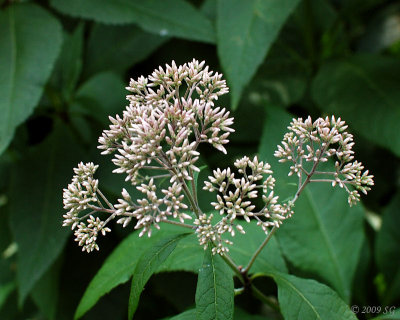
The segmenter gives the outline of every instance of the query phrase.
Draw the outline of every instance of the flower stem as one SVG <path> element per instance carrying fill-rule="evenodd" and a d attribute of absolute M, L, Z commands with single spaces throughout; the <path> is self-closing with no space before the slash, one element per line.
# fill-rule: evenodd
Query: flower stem
<path fill-rule="evenodd" d="M 196 227 L 192 225 L 187 224 L 176 221 L 168 220 L 162 220 L 162 222 L 170 224 L 179 226 L 187 228 L 194 229 L 192 230 L 196 229 Z"/>
<path fill-rule="evenodd" d="M 298 184 L 299 186 L 297 191 L 295 195 L 291 201 L 290 202 L 291 205 L 295 205 L 294 204 L 307 185 L 309 183 L 312 181 L 311 178 L 315 172 L 318 165 L 322 156 L 323 155 L 325 150 L 329 145 L 328 145 L 322 150 L 321 154 L 317 160 L 315 161 L 311 170 L 304 181 L 304 182 L 300 181 L 303 179 L 299 179 L 299 183 Z M 274 233 L 276 232 L 277 228 L 278 227 L 274 226 L 268 235 L 260 245 L 251 258 L 246 268 L 244 268 L 242 272 L 246 274 L 247 274 L 250 269 L 254 263 L 254 262 L 260 253 L 269 241 Z"/>
<path fill-rule="evenodd" d="M 104 195 L 100 190 L 101 189 L 97 189 L 98 194 L 101 196 L 101 197 L 106 203 L 108 205 L 110 209 L 114 210 L 114 207 L 113 206 Z"/>
<path fill-rule="evenodd" d="M 241 272 L 247 274 L 250 269 L 258 256 L 265 246 L 269 241 L 272 237 L 275 232 L 276 232 L 277 228 L 275 225 L 271 230 L 268 235 L 263 242 L 258 248 L 253 255 L 250 260 L 248 264 Z"/>
<path fill-rule="evenodd" d="M 254 296 L 269 306 L 274 310 L 278 312 L 280 312 L 279 304 L 278 304 L 276 300 L 269 297 L 263 294 L 258 288 L 253 285 L 251 286 Z"/>

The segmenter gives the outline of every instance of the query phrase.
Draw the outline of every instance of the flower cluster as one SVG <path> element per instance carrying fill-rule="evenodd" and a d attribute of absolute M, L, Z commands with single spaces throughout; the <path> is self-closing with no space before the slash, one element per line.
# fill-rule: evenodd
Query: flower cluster
<path fill-rule="evenodd" d="M 319 118 L 313 122 L 310 116 L 304 122 L 302 118 L 293 120 L 288 128 L 291 132 L 285 133 L 282 145 L 278 145 L 278 149 L 275 153 L 275 156 L 281 158 L 279 161 L 284 162 L 288 161 L 292 163 L 290 170 L 289 175 L 296 174 L 301 178 L 303 174 L 308 177 L 310 182 L 330 182 L 333 186 L 338 185 L 349 193 L 348 200 L 350 206 L 358 202 L 360 197 L 358 191 L 360 191 L 366 194 L 374 183 L 373 176 L 369 174 L 368 170 L 363 172 L 364 167 L 360 162 L 356 161 L 352 162 L 354 158 L 354 152 L 352 148 L 354 144 L 352 135 L 346 131 L 347 125 L 340 118 L 336 119 L 333 117 Z M 327 162 L 330 157 L 335 160 L 334 171 L 318 171 L 317 168 L 320 163 Z M 311 179 L 311 176 L 317 176 L 322 177 L 319 179 Z M 350 190 L 349 185 L 353 186 L 355 190 Z M 307 163 L 310 163 L 308 171 L 307 168 Z"/>
<path fill-rule="evenodd" d="M 165 189 L 160 189 L 163 195 L 161 198 L 157 193 L 157 188 L 152 178 L 148 184 L 142 184 L 136 188 L 146 196 L 143 198 L 138 200 L 135 204 L 129 193 L 124 188 L 122 193 L 123 199 L 118 199 L 119 203 L 115 205 L 116 210 L 115 214 L 119 217 L 117 223 L 123 224 L 124 228 L 134 217 L 137 221 L 134 229 L 142 229 L 139 235 L 140 236 L 147 232 L 147 233 L 150 238 L 152 230 L 150 226 L 154 225 L 159 230 L 159 223 L 167 220 L 169 216 L 180 219 L 178 220 L 183 223 L 185 219 L 192 219 L 192 217 L 181 210 L 189 207 L 183 202 L 184 196 L 182 193 L 182 187 L 179 183 L 175 182 L 172 185 Z"/>
<path fill-rule="evenodd" d="M 111 230 L 105 226 L 105 223 L 98 218 L 94 218 L 91 214 L 97 211 L 102 211 L 103 207 L 97 195 L 101 193 L 98 187 L 98 180 L 92 177 L 99 166 L 92 163 L 83 164 L 82 161 L 74 170 L 75 175 L 73 176 L 71 184 L 68 185 L 68 188 L 63 190 L 63 199 L 64 209 L 69 210 L 64 216 L 63 226 L 71 226 L 72 230 L 76 229 L 74 234 L 83 251 L 92 252 L 94 249 L 99 250 L 96 240 L 99 232 L 100 232 L 104 235 Z M 79 214 L 89 209 L 92 211 L 80 218 Z M 88 217 L 86 223 L 81 221 Z"/>
<path fill-rule="evenodd" d="M 144 181 L 143 169 L 167 171 L 172 182 L 192 179 L 191 171 L 199 171 L 195 164 L 199 155 L 196 149 L 200 143 L 209 143 L 222 152 L 226 153 L 224 145 L 229 142 L 228 137 L 230 133 L 234 131 L 231 127 L 233 120 L 225 108 L 215 107 L 214 103 L 219 96 L 228 92 L 225 80 L 221 79 L 222 75 L 208 70 L 203 62 L 193 61 L 178 67 L 173 61 L 171 66 L 167 65 L 165 70 L 161 67 L 146 78 L 142 76 L 137 80 L 131 80 L 127 89 L 133 94 L 127 96 L 129 104 L 122 116 L 110 117 L 111 124 L 109 130 L 105 130 L 99 140 L 99 148 L 103 150 L 102 154 L 116 153 L 113 161 L 116 166 L 115 173 L 125 173 L 132 184 L 136 185 Z"/>
<path fill-rule="evenodd" d="M 235 233 L 235 227 L 240 233 L 245 233 L 242 226 L 236 223 L 236 218 L 241 217 L 249 223 L 251 218 L 255 218 L 258 223 L 267 234 L 270 227 L 279 227 L 283 220 L 284 220 L 292 215 L 291 205 L 282 205 L 278 203 L 278 196 L 274 196 L 274 190 L 275 180 L 272 176 L 271 166 L 268 163 L 260 162 L 256 156 L 251 161 L 247 156 L 235 161 L 234 165 L 237 169 L 240 177 L 236 177 L 235 173 L 229 168 L 222 170 L 218 169 L 213 171 L 213 176 L 208 177 L 209 181 L 205 181 L 205 185 L 203 189 L 212 192 L 217 192 L 216 202 L 211 203 L 223 218 L 214 225 L 212 225 L 212 217 L 208 217 L 204 214 L 194 221 L 198 225 L 197 232 L 200 244 L 206 246 L 209 240 L 214 242 L 213 254 L 228 251 L 226 244 L 231 244 L 231 241 L 222 238 L 224 233 L 230 233 L 233 237 Z M 259 198 L 261 193 L 264 207 L 257 209 L 253 200 Z M 264 179 L 264 175 L 269 175 Z"/>
<path fill-rule="evenodd" d="M 104 233 L 108 231 L 105 226 L 108 221 L 118 217 L 117 223 L 127 226 L 134 218 L 136 222 L 135 229 L 141 229 L 140 236 L 146 233 L 151 236 L 151 226 L 158 228 L 161 221 L 165 221 L 170 217 L 183 223 L 185 219 L 192 219 L 192 216 L 184 212 L 190 203 L 192 212 L 197 205 L 186 183 L 194 180 L 194 172 L 199 170 L 196 165 L 199 155 L 197 149 L 200 143 L 209 143 L 218 150 L 226 153 L 224 145 L 229 142 L 228 137 L 234 131 L 231 127 L 233 120 L 226 109 L 214 105 L 220 96 L 229 92 L 221 74 L 210 71 L 204 62 L 194 61 L 178 66 L 173 62 L 165 68 L 160 68 L 147 77 L 141 77 L 136 80 L 131 79 L 127 90 L 131 92 L 127 97 L 129 104 L 123 112 L 122 116 L 109 117 L 111 124 L 108 130 L 104 130 L 99 140 L 99 149 L 103 150 L 101 154 L 114 154 L 113 162 L 117 168 L 112 172 L 126 174 L 126 180 L 131 182 L 143 194 L 143 198 L 133 201 L 127 190 L 122 190 L 122 197 L 114 207 L 98 189 L 98 181 L 92 178 L 97 167 L 92 164 L 80 165 L 74 172 L 79 176 L 74 176 L 72 184 L 64 192 L 64 208 L 70 210 L 64 217 L 64 226 L 72 226 L 73 230 L 78 227 L 75 233 L 77 240 L 84 250 L 91 251 L 98 248 L 95 242 L 98 232 Z M 111 214 L 104 223 L 91 215 L 101 212 Z M 91 175 L 78 175 L 78 170 L 92 168 Z M 169 179 L 170 185 L 161 188 L 160 179 Z M 79 218 L 79 213 L 87 209 L 92 211 Z M 109 208 L 105 208 L 98 197 L 98 193 Z M 81 221 L 88 217 L 87 222 Z"/>
<path fill-rule="evenodd" d="M 236 232 L 245 233 L 243 226 L 238 220 L 255 221 L 269 237 L 292 214 L 295 201 L 308 183 L 327 181 L 348 190 L 350 206 L 360 200 L 359 191 L 366 193 L 373 184 L 373 176 L 369 175 L 360 162 L 354 161 L 353 136 L 346 131 L 347 127 L 341 119 L 320 118 L 313 122 L 310 117 L 305 120 L 294 118 L 275 154 L 283 162 L 289 161 L 291 165 L 289 175 L 296 174 L 299 178 L 299 189 L 292 199 L 285 203 L 279 203 L 274 191 L 275 183 L 270 165 L 255 158 L 244 157 L 234 162 L 234 169 L 216 169 L 204 184 L 204 190 L 216 193 L 216 201 L 211 203 L 216 212 L 208 214 L 202 212 L 197 197 L 195 171 L 199 171 L 196 163 L 199 157 L 198 146 L 206 142 L 225 154 L 233 120 L 226 109 L 214 105 L 220 96 L 229 91 L 221 74 L 211 72 L 203 62 L 193 61 L 177 67 L 175 63 L 156 70 L 147 77 L 131 80 L 127 90 L 131 93 L 127 97 L 129 104 L 120 116 L 110 117 L 111 124 L 98 140 L 102 154 L 114 154 L 112 161 L 117 166 L 113 172 L 125 174 L 127 180 L 144 196 L 133 199 L 126 189 L 122 189 L 122 197 L 113 205 L 100 190 L 98 180 L 93 177 L 98 167 L 92 163 L 80 163 L 74 170 L 75 175 L 63 194 L 65 214 L 63 226 L 71 226 L 78 243 L 87 252 L 98 250 L 97 237 L 111 231 L 107 224 L 114 219 L 125 227 L 133 220 L 140 236 L 144 234 L 151 236 L 153 226 L 159 230 L 161 222 L 175 224 L 196 230 L 200 245 L 206 247 L 212 241 L 214 254 L 225 254 Z M 331 158 L 335 159 L 334 171 L 318 171 L 319 164 L 327 162 Z M 104 221 L 99 218 L 100 213 L 109 215 Z M 192 224 L 185 223 L 195 217 Z"/>

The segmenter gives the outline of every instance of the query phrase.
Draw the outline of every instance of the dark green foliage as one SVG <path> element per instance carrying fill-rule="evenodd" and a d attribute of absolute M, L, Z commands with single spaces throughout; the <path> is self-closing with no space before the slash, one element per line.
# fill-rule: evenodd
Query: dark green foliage
<path fill-rule="evenodd" d="M 134 319 L 168 319 L 173 320 L 202 319 L 329 319 L 399 319 L 400 291 L 399 173 L 400 169 L 400 32 L 397 24 L 400 8 L 396 1 L 356 0 L 85 0 L 16 1 L 3 0 L 0 4 L 0 319 L 105 319 L 119 320 L 135 314 Z M 289 165 L 279 163 L 273 155 L 293 117 L 335 116 L 344 118 L 354 136 L 356 156 L 375 177 L 375 187 L 362 203 L 349 209 L 345 193 L 326 184 L 310 184 L 296 203 L 294 216 L 285 222 L 258 257 L 249 272 L 258 289 L 279 303 L 280 313 L 266 306 L 247 290 L 235 298 L 233 288 L 243 287 L 238 278 L 222 259 L 199 246 L 196 233 L 182 235 L 191 230 L 164 224 L 152 236 L 140 238 L 131 224 L 125 230 L 115 224 L 110 235 L 100 239 L 101 252 L 81 253 L 67 228 L 62 228 L 62 189 L 67 187 L 78 161 L 92 161 L 101 165 L 97 174 L 103 191 L 115 201 L 124 186 L 136 197 L 133 187 L 123 181 L 123 176 L 110 173 L 115 167 L 108 156 L 100 156 L 96 140 L 109 124 L 108 116 L 120 115 L 127 104 L 125 87 L 130 79 L 145 75 L 175 59 L 178 65 L 193 59 L 205 60 L 212 70 L 223 73 L 230 88 L 229 98 L 225 96 L 217 103 L 232 110 L 236 132 L 231 135 L 226 156 L 205 146 L 200 146 L 202 171 L 196 176 L 200 207 L 208 212 L 214 196 L 202 189 L 204 180 L 215 169 L 230 166 L 239 156 L 259 154 L 261 160 L 269 162 L 277 180 L 275 191 L 283 201 L 289 199 L 297 189 L 297 177 L 287 177 Z M 265 236 L 259 225 L 242 222 L 247 234 L 236 234 L 229 253 L 237 265 L 244 267 Z M 380 312 L 351 313 L 351 305 L 381 307 Z M 133 274 L 130 303 L 129 284 Z M 177 281 L 182 276 L 189 284 Z"/>

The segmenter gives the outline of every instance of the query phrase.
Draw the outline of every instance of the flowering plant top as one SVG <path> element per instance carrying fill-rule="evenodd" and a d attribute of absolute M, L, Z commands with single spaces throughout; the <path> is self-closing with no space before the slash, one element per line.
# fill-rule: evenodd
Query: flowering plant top
<path fill-rule="evenodd" d="M 209 70 L 205 63 L 194 60 L 181 66 L 176 66 L 175 62 L 158 69 L 147 77 L 131 80 L 127 90 L 131 92 L 127 97 L 129 104 L 121 116 L 110 117 L 111 124 L 99 139 L 99 148 L 102 154 L 113 154 L 116 168 L 113 172 L 126 175 L 125 180 L 135 186 L 144 196 L 140 199 L 133 199 L 127 190 L 123 189 L 117 203 L 113 205 L 99 189 L 99 181 L 93 178 L 98 166 L 91 163 L 78 165 L 71 183 L 64 191 L 64 208 L 69 211 L 64 215 L 64 226 L 70 226 L 75 231 L 76 241 L 88 252 L 99 249 L 96 242 L 97 236 L 111 231 L 107 224 L 114 219 L 125 227 L 134 219 L 136 229 L 141 229 L 140 236 L 146 233 L 151 237 L 152 227 L 159 229 L 161 221 L 196 230 L 200 244 L 206 248 L 211 242 L 213 253 L 224 255 L 229 251 L 228 246 L 233 243 L 226 238 L 226 234 L 235 235 L 235 230 L 245 234 L 245 229 L 238 223 L 238 219 L 255 220 L 268 236 L 264 245 L 283 221 L 292 215 L 295 202 L 308 183 L 315 182 L 327 182 L 345 189 L 349 195 L 348 199 L 350 206 L 360 200 L 359 191 L 366 193 L 373 184 L 372 178 L 358 161 L 352 162 L 354 158 L 352 135 L 346 132 L 347 126 L 340 118 L 319 118 L 313 122 L 309 116 L 306 120 L 294 118 L 275 154 L 283 162 L 292 162 L 289 175 L 296 174 L 299 178 L 299 188 L 291 200 L 281 203 L 274 192 L 275 180 L 272 175 L 271 166 L 255 157 L 251 159 L 245 156 L 234 163 L 234 168 L 216 169 L 204 184 L 203 190 L 216 193 L 216 201 L 211 203 L 217 213 L 203 213 L 199 205 L 194 173 L 200 171 L 196 164 L 199 157 L 198 146 L 202 143 L 207 143 L 226 154 L 225 145 L 229 142 L 228 137 L 233 131 L 233 118 L 226 109 L 215 105 L 221 95 L 229 92 L 222 75 Z M 335 163 L 332 171 L 317 171 L 319 164 L 326 162 L 332 157 Z M 102 221 L 98 216 L 100 212 L 109 216 Z M 167 185 L 161 183 L 162 179 L 170 181 Z M 256 200 L 262 198 L 261 208 Z"/>

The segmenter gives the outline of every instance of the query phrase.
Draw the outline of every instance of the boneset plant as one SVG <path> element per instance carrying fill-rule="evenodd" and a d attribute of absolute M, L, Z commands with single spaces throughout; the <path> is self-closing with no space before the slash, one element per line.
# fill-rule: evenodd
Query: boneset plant
<path fill-rule="evenodd" d="M 295 175 L 298 188 L 292 198 L 282 201 L 274 192 L 275 181 L 271 166 L 255 157 L 244 157 L 235 161 L 233 168 L 216 169 L 201 188 L 215 194 L 215 201 L 210 204 L 216 209 L 212 212 L 203 212 L 199 204 L 197 178 L 200 171 L 197 164 L 200 155 L 198 151 L 199 144 L 209 144 L 219 151 L 226 154 L 225 146 L 231 133 L 234 119 L 226 109 L 216 106 L 219 96 L 228 93 L 228 88 L 222 75 L 209 70 L 205 63 L 194 60 L 181 66 L 176 66 L 175 62 L 165 68 L 160 67 L 147 77 L 131 80 L 127 89 L 131 93 L 127 97 L 129 104 L 121 116 L 110 117 L 111 125 L 98 140 L 102 154 L 114 154 L 115 173 L 124 174 L 126 182 L 136 187 L 143 197 L 135 200 L 125 188 L 116 204 L 109 201 L 100 189 L 98 180 L 94 178 L 98 166 L 92 163 L 80 163 L 74 170 L 75 175 L 63 194 L 65 214 L 63 226 L 70 226 L 82 250 L 89 252 L 99 249 L 97 238 L 111 231 L 109 224 L 114 219 L 125 227 L 133 222 L 141 238 L 145 233 L 149 237 L 166 223 L 193 230 L 197 235 L 199 244 L 214 255 L 219 255 L 236 274 L 245 289 L 252 287 L 257 296 L 276 309 L 276 302 L 265 296 L 251 283 L 250 270 L 260 253 L 282 223 L 293 215 L 296 201 L 309 183 L 329 183 L 334 187 L 339 186 L 347 191 L 349 206 L 355 205 L 360 199 L 360 191 L 366 195 L 373 184 L 373 178 L 359 161 L 354 160 L 353 137 L 346 131 L 347 126 L 341 118 L 293 119 L 274 155 L 282 162 L 290 162 L 289 176 Z M 251 256 L 246 266 L 238 266 L 229 255 L 229 248 L 234 245 L 232 240 L 236 232 L 246 234 L 246 226 L 252 219 L 265 233 L 265 239 Z"/>

